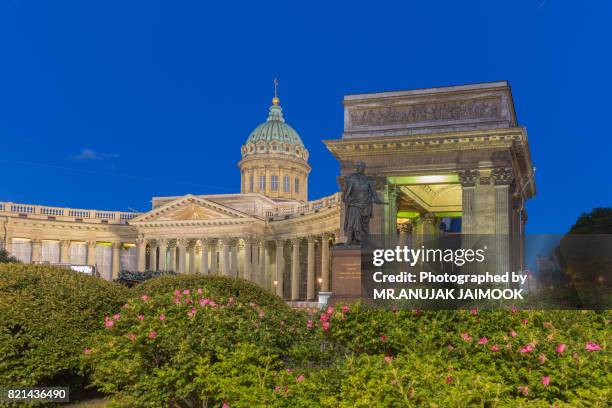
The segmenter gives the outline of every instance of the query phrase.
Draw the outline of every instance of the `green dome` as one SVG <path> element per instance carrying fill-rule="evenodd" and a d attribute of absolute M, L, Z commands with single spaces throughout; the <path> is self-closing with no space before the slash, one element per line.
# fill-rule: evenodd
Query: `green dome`
<path fill-rule="evenodd" d="M 252 143 L 256 144 L 261 141 L 270 142 L 274 142 L 275 141 L 282 144 L 288 143 L 295 146 L 304 147 L 302 140 L 296 131 L 289 125 L 285 121 L 282 114 L 282 109 L 278 104 L 278 100 L 276 99 L 272 102 L 276 102 L 269 108 L 269 115 L 266 122 L 262 123 L 253 130 L 247 140 L 246 144 Z"/>

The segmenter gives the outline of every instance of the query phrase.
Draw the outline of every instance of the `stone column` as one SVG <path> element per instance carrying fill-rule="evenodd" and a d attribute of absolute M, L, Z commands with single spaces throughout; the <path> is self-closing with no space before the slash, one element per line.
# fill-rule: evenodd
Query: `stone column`
<path fill-rule="evenodd" d="M 60 263 L 65 264 L 69 264 L 70 262 L 70 247 L 71 243 L 70 240 L 63 240 L 61 241 L 60 242 Z"/>
<path fill-rule="evenodd" d="M 325 232 L 322 236 L 321 259 L 321 286 L 320 291 L 325 292 L 330 292 L 330 277 L 329 266 L 330 262 L 329 253 L 329 244 L 330 234 Z"/>
<path fill-rule="evenodd" d="M 146 245 L 147 241 L 143 238 L 141 238 L 137 241 L 138 253 L 138 271 L 143 272 L 146 270 Z"/>
<path fill-rule="evenodd" d="M 259 254 L 259 245 L 257 239 L 252 239 L 251 246 L 251 265 L 250 269 L 251 273 L 251 281 L 255 283 L 259 284 L 260 281 L 258 275 L 259 265 L 260 261 Z"/>
<path fill-rule="evenodd" d="M 91 266 L 96 266 L 97 262 L 96 261 L 96 252 L 97 242 L 95 241 L 89 241 L 87 244 L 87 264 Z"/>
<path fill-rule="evenodd" d="M 157 269 L 157 241 L 155 240 L 149 240 L 149 270 L 154 271 L 158 270 Z"/>
<path fill-rule="evenodd" d="M 432 213 L 426 213 L 423 217 L 423 235 L 425 236 L 425 240 L 428 241 L 435 239 L 438 234 L 437 220 L 436 216 Z"/>
<path fill-rule="evenodd" d="M 33 239 L 29 242 L 31 242 L 31 262 L 33 263 L 37 263 L 41 262 L 42 252 L 42 243 L 40 239 Z"/>
<path fill-rule="evenodd" d="M 316 295 L 315 268 L 315 237 L 309 235 L 308 239 L 307 264 L 307 300 L 314 300 Z"/>
<path fill-rule="evenodd" d="M 4 249 L 10 254 L 11 254 L 12 248 L 12 238 L 8 235 L 7 234 L 4 238 Z"/>
<path fill-rule="evenodd" d="M 252 246 L 253 240 L 250 236 L 245 239 L 244 252 L 244 274 L 243 278 L 250 281 L 252 280 L 252 271 L 253 261 Z"/>
<path fill-rule="evenodd" d="M 239 275 L 238 262 L 238 247 L 239 243 L 238 239 L 232 239 L 230 242 L 230 276 L 234 277 L 238 277 Z"/>
<path fill-rule="evenodd" d="M 229 276 L 230 272 L 230 241 L 228 237 L 220 239 L 221 250 L 221 254 L 220 264 L 221 268 L 220 274 L 223 276 Z"/>
<path fill-rule="evenodd" d="M 210 267 L 210 273 L 215 275 L 219 274 L 218 261 L 218 240 L 214 239 L 213 238 L 210 242 L 211 249 L 210 247 L 211 254 Z"/>
<path fill-rule="evenodd" d="M 177 272 L 176 259 L 177 242 L 168 240 L 168 264 L 167 266 L 169 271 Z"/>
<path fill-rule="evenodd" d="M 285 265 L 284 256 L 284 246 L 285 240 L 276 240 L 276 286 L 275 290 L 277 295 L 283 299 L 284 269 L 284 263 Z"/>
<path fill-rule="evenodd" d="M 160 271 L 164 271 L 168 270 L 167 263 L 167 252 L 168 240 L 166 239 L 160 239 L 159 242 L 159 263 L 158 268 Z"/>
<path fill-rule="evenodd" d="M 299 300 L 300 278 L 300 253 L 299 251 L 301 238 L 296 238 L 292 240 L 292 257 L 291 262 L 292 266 L 291 277 L 291 300 Z"/>
<path fill-rule="evenodd" d="M 200 238 L 201 246 L 200 273 L 204 274 L 205 275 L 209 274 L 208 253 L 208 239 L 206 238 Z"/>
<path fill-rule="evenodd" d="M 120 264 L 121 250 L 122 246 L 121 242 L 114 242 L 112 246 L 112 264 L 111 275 L 110 280 L 116 279 L 118 277 L 120 270 Z"/>
<path fill-rule="evenodd" d="M 275 288 L 272 283 L 273 278 L 271 276 L 273 273 L 271 269 L 272 261 L 272 256 L 271 249 L 268 242 L 264 241 L 264 272 L 265 272 L 263 277 L 264 287 L 271 291 L 275 292 Z"/>
<path fill-rule="evenodd" d="M 266 284 L 266 261 L 267 257 L 266 252 L 266 241 L 262 239 L 258 241 L 258 252 L 259 250 L 258 259 L 258 265 L 257 278 L 256 282 L 263 287 L 267 287 Z"/>
<path fill-rule="evenodd" d="M 195 242 L 191 240 L 188 243 L 188 273 L 193 274 L 195 273 Z"/>
<path fill-rule="evenodd" d="M 178 273 L 182 274 L 186 273 L 186 250 L 188 242 L 188 240 L 183 238 L 179 238 L 181 239 L 177 239 L 178 255 L 179 259 L 178 260 Z"/>
<path fill-rule="evenodd" d="M 478 170 L 463 170 L 459 172 L 459 177 L 462 187 L 462 218 L 461 220 L 462 234 L 474 234 L 475 230 L 475 220 L 474 218 L 476 209 L 475 202 L 475 187 L 478 176 Z"/>
<path fill-rule="evenodd" d="M 492 178 L 494 183 L 495 193 L 495 233 L 497 260 L 496 265 L 496 273 L 504 273 L 510 271 L 510 219 L 511 213 L 509 188 L 514 178 L 512 168 L 497 168 L 492 170 Z"/>

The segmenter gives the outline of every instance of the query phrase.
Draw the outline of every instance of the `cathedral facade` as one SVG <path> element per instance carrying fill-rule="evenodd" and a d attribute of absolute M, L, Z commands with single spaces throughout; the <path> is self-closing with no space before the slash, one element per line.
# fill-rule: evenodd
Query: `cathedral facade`
<path fill-rule="evenodd" d="M 334 291 L 333 285 L 342 285 L 342 276 L 331 277 L 331 249 L 333 244 L 344 240 L 341 229 L 343 214 L 341 193 L 308 201 L 309 152 L 299 135 L 284 119 L 279 99 L 275 96 L 269 109 L 267 120 L 255 128 L 241 148 L 240 173 L 240 193 L 165 197 L 153 197 L 151 210 L 143 213 L 53 207 L 41 205 L 0 202 L 0 243 L 23 262 L 95 266 L 101 278 L 113 279 L 123 270 L 170 270 L 180 273 L 218 274 L 248 279 L 291 301 L 314 301 L 319 292 Z M 344 131 L 340 139 L 323 141 L 340 163 L 339 186 L 358 161 L 365 162 L 372 185 L 386 205 L 376 206 L 370 225 L 371 232 L 384 237 L 385 245 L 418 244 L 424 237 L 444 233 L 493 235 L 498 253 L 499 268 L 520 269 L 523 262 L 522 247 L 526 218 L 525 201 L 536 193 L 526 129 L 517 124 L 511 92 L 507 81 L 491 83 L 345 96 L 344 101 Z"/>

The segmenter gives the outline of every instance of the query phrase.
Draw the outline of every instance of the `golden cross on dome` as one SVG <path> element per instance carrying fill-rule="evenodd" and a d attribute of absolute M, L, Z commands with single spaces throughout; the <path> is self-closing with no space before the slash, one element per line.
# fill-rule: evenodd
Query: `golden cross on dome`
<path fill-rule="evenodd" d="M 277 91 L 278 87 L 278 81 L 275 77 L 273 82 L 274 84 L 274 97 L 272 101 L 275 106 L 279 104 L 279 100 Z"/>

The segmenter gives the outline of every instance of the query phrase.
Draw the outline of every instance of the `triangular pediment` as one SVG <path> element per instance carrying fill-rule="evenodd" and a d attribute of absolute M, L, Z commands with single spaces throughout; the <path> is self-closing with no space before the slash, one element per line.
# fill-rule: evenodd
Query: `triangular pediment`
<path fill-rule="evenodd" d="M 235 219 L 248 218 L 247 214 L 241 212 L 223 205 L 189 194 L 160 206 L 131 220 L 130 224 L 142 222 L 169 222 L 192 221 L 202 221 L 226 219 Z"/>

